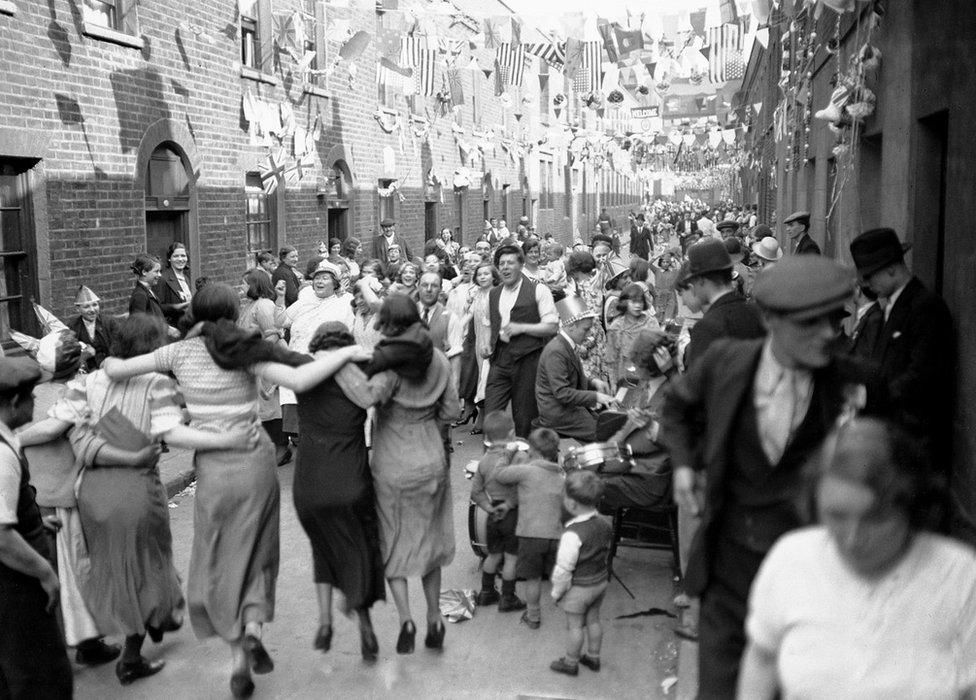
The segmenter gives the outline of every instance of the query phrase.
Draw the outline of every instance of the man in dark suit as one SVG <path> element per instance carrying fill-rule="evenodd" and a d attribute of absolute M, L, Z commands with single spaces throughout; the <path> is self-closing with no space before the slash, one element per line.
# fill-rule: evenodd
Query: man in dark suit
<path fill-rule="evenodd" d="M 535 384 L 535 392 L 539 415 L 535 422 L 535 426 L 550 428 L 562 437 L 570 437 L 586 443 L 595 441 L 596 419 L 590 410 L 601 405 L 608 406 L 614 398 L 605 393 L 608 387 L 593 382 L 586 377 L 575 348 L 586 336 L 593 324 L 595 315 L 581 298 L 573 296 L 565 298 L 556 304 L 560 320 L 560 332 L 546 344 L 540 357 Z"/>
<path fill-rule="evenodd" d="M 796 211 L 784 220 L 786 231 L 790 239 L 794 244 L 794 254 L 800 255 L 805 254 L 813 254 L 820 255 L 821 251 L 820 246 L 809 236 L 809 226 L 810 216 L 809 212 L 803 211 Z"/>
<path fill-rule="evenodd" d="M 109 355 L 112 332 L 114 328 L 114 322 L 112 318 L 101 314 L 99 305 L 100 299 L 87 286 L 81 285 L 76 296 L 75 306 L 78 310 L 79 316 L 67 324 L 81 344 L 84 370 L 90 373 L 99 368 L 102 362 Z"/>
<path fill-rule="evenodd" d="M 395 222 L 391 219 L 383 219 L 380 225 L 382 234 L 378 236 L 374 236 L 373 241 L 373 258 L 381 261 L 385 267 L 389 262 L 387 251 L 390 246 L 398 245 L 400 249 L 400 260 L 407 262 L 413 261 L 409 247 L 404 239 L 395 232 Z"/>
<path fill-rule="evenodd" d="M 447 353 L 448 347 L 448 339 L 447 341 L 449 316 L 444 305 L 439 300 L 442 288 L 442 278 L 438 272 L 425 272 L 421 277 L 418 283 L 418 310 L 422 320 L 426 325 L 434 343 L 435 347 Z"/>
<path fill-rule="evenodd" d="M 635 218 L 631 213 L 631 231 L 630 250 L 631 254 L 646 260 L 649 258 L 651 249 L 651 232 L 650 228 L 647 224 L 643 213 L 638 213 Z"/>
<path fill-rule="evenodd" d="M 532 422 L 538 414 L 535 392 L 536 375 L 540 354 L 548 339 L 557 332 L 559 319 L 551 293 L 546 285 L 533 283 L 522 274 L 524 256 L 520 245 L 503 244 L 495 251 L 494 261 L 503 283 L 489 292 L 489 312 L 491 347 L 490 367 L 485 390 L 485 415 L 495 410 L 505 410 L 511 400 L 513 418 L 518 436 L 525 437 L 531 432 Z"/>
<path fill-rule="evenodd" d="M 744 623 L 750 586 L 764 557 L 779 536 L 807 522 L 797 505 L 804 490 L 803 466 L 837 422 L 866 405 L 870 411 L 879 400 L 872 378 L 850 360 L 835 356 L 841 321 L 853 289 L 852 274 L 841 265 L 819 256 L 789 256 L 758 278 L 753 292 L 770 331 L 766 339 L 743 340 L 723 339 L 715 343 L 667 392 L 661 418 L 661 437 L 670 450 L 674 471 L 674 494 L 678 505 L 703 518 L 690 550 L 685 585 L 687 592 L 702 599 L 699 626 L 699 698 L 734 698 L 740 660 L 745 644 Z M 705 474 L 704 510 L 696 488 L 696 474 Z"/>
<path fill-rule="evenodd" d="M 942 298 L 931 292 L 909 271 L 903 255 L 910 246 L 902 244 L 893 229 L 881 228 L 867 231 L 853 240 L 850 248 L 861 282 L 884 302 L 880 331 L 874 337 L 858 343 L 856 353 L 877 363 L 888 389 L 895 417 L 903 426 L 923 439 L 933 467 L 943 469 L 949 464 L 955 372 L 955 339 L 950 311 Z M 941 480 L 946 476 L 944 472 L 935 475 Z"/>
<path fill-rule="evenodd" d="M 695 361 L 702 357 L 713 342 L 726 337 L 745 339 L 758 338 L 766 334 L 758 309 L 736 290 L 732 274 L 734 264 L 723 241 L 712 238 L 706 238 L 692 245 L 688 252 L 688 274 L 682 281 L 682 286 L 689 284 L 695 297 L 707 311 L 690 331 L 690 342 L 685 355 L 686 367 L 691 367 Z"/>

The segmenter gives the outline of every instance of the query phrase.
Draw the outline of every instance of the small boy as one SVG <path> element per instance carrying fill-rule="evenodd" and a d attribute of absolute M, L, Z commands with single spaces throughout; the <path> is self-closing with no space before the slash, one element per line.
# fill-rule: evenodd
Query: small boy
<path fill-rule="evenodd" d="M 538 428 L 529 435 L 529 462 L 521 464 L 513 464 L 498 471 L 494 477 L 499 483 L 517 485 L 519 512 L 516 534 L 518 539 L 518 559 L 515 574 L 525 581 L 524 593 L 527 609 L 520 618 L 532 630 L 538 629 L 541 624 L 540 589 L 542 576 L 553 566 L 561 532 L 563 473 L 558 463 L 559 437 L 552 429 Z"/>
<path fill-rule="evenodd" d="M 567 618 L 568 640 L 566 655 L 551 663 L 550 668 L 556 672 L 576 676 L 580 662 L 593 671 L 600 671 L 600 654 L 603 632 L 599 614 L 609 579 L 608 560 L 612 537 L 612 528 L 609 522 L 597 513 L 597 506 L 603 494 L 603 484 L 596 472 L 577 470 L 568 474 L 565 483 L 564 507 L 573 517 L 567 522 L 559 543 L 555 567 L 552 574 L 552 598 L 561 603 Z M 586 654 L 581 656 L 585 625 L 588 641 Z"/>
<path fill-rule="evenodd" d="M 512 463 L 513 458 L 520 459 L 515 451 L 508 449 L 507 444 L 516 439 L 514 423 L 510 413 L 502 411 L 493 411 L 485 417 L 484 428 L 487 448 L 472 479 L 471 501 L 490 514 L 486 529 L 488 554 L 482 565 L 482 588 L 476 598 L 476 605 L 485 606 L 498 602 L 498 612 L 507 612 L 525 609 L 526 604 L 516 596 L 515 590 L 518 543 L 516 535 L 516 525 L 518 518 L 518 495 L 515 486 L 502 484 L 495 478 L 498 471 Z M 495 577 L 504 557 L 501 597 L 495 587 Z"/>
<path fill-rule="evenodd" d="M 564 257 L 564 247 L 559 244 L 553 244 L 549 250 L 549 261 L 545 266 L 546 273 L 544 280 L 547 285 L 552 289 L 564 289 L 567 283 L 567 275 Z"/>

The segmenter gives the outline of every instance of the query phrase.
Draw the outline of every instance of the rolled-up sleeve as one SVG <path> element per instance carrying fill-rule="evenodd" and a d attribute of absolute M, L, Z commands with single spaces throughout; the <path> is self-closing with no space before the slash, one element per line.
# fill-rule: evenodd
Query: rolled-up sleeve
<path fill-rule="evenodd" d="M 558 324 L 559 317 L 551 291 L 545 284 L 536 284 L 535 295 L 540 319 L 540 323 L 551 323 Z"/>

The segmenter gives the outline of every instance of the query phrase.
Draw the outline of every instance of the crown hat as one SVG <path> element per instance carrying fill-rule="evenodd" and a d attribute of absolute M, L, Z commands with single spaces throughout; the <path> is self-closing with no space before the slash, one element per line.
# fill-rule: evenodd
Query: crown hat
<path fill-rule="evenodd" d="M 74 304 L 79 306 L 83 304 L 100 301 L 100 299 L 91 289 L 82 284 L 79 288 L 75 298 Z"/>
<path fill-rule="evenodd" d="M 595 318 L 596 315 L 582 298 L 575 296 L 568 296 L 556 303 L 556 307 L 560 320 L 560 324 L 564 327 L 568 326 L 578 321 L 588 318 Z"/>

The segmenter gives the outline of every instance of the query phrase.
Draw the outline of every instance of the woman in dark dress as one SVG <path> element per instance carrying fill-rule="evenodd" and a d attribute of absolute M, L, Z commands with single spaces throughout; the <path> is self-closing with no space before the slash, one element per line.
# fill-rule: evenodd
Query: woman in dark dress
<path fill-rule="evenodd" d="M 316 649 L 328 651 L 331 645 L 333 587 L 338 588 L 344 595 L 344 611 L 355 611 L 359 620 L 362 657 L 370 662 L 376 659 L 378 644 L 371 624 L 369 609 L 374 602 L 385 599 L 383 562 L 379 548 L 379 533 L 364 433 L 366 411 L 348 398 L 342 388 L 343 381 L 334 375 L 309 391 L 297 395 L 300 440 L 293 492 L 296 511 L 312 545 L 314 574 L 319 604 L 320 625 L 314 643 Z M 329 321 L 319 326 L 309 346 L 309 352 L 324 351 L 355 344 L 353 337 L 343 322 Z"/>

